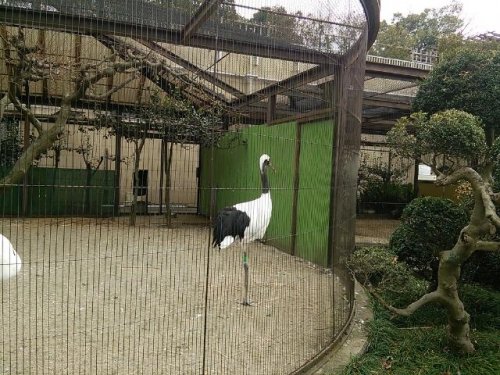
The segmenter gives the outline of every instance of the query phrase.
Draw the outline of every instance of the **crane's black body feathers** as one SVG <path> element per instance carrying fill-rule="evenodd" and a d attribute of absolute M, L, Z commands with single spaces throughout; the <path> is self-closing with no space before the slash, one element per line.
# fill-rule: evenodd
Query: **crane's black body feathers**
<path fill-rule="evenodd" d="M 219 211 L 213 225 L 213 239 L 212 243 L 214 247 L 216 246 L 220 248 L 220 245 L 226 236 L 238 237 L 243 241 L 245 229 L 250 225 L 250 218 L 245 212 L 238 210 L 234 207 L 226 207 Z"/>

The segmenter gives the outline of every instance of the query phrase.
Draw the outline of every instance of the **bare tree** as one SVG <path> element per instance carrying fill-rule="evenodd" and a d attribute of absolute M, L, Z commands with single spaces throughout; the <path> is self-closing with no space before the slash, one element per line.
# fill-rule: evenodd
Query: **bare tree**
<path fill-rule="evenodd" d="M 97 62 L 91 62 L 83 64 L 79 61 L 73 64 L 69 63 L 63 64 L 52 61 L 39 51 L 43 48 L 38 45 L 28 46 L 23 30 L 20 28 L 17 35 L 10 35 L 4 26 L 0 31 L 5 53 L 5 58 L 9 79 L 8 91 L 0 98 L 0 119 L 4 117 L 6 107 L 11 103 L 20 114 L 33 126 L 36 134 L 34 140 L 24 151 L 8 174 L 0 180 L 0 191 L 8 186 L 19 182 L 29 170 L 33 162 L 52 147 L 64 129 L 72 114 L 72 104 L 81 99 L 105 100 L 136 78 L 139 70 L 146 66 L 157 67 L 158 63 L 146 56 L 139 56 L 127 52 L 125 61 L 119 61 L 115 52 Z M 52 124 L 44 126 L 31 109 L 22 103 L 21 98 L 23 92 L 28 96 L 30 83 L 53 78 L 64 74 L 69 76 L 73 84 L 72 89 L 63 93 L 59 109 Z M 97 94 L 93 92 L 96 84 L 103 79 L 112 77 L 118 73 L 129 73 L 130 77 L 122 83 L 109 89 L 104 94 Z"/>
<path fill-rule="evenodd" d="M 141 156 L 148 138 L 163 139 L 166 148 L 164 154 L 164 172 L 166 176 L 166 211 L 167 225 L 170 225 L 171 216 L 170 203 L 171 171 L 174 145 L 197 144 L 205 146 L 216 144 L 222 135 L 222 121 L 217 108 L 200 109 L 196 107 L 179 92 L 174 92 L 169 95 L 161 95 L 159 91 L 152 90 L 149 103 L 144 103 L 137 107 L 133 113 L 123 113 L 119 115 L 100 114 L 98 123 L 110 129 L 111 136 L 119 134 L 134 146 L 134 162 L 133 172 L 135 184 L 139 182 L 139 172 Z M 130 220 L 130 225 L 135 225 L 136 220 L 139 186 L 134 186 Z"/>

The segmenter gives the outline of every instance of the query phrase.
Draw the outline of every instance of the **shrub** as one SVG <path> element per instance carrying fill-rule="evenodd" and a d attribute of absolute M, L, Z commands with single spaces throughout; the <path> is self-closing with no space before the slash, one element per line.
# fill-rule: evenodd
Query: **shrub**
<path fill-rule="evenodd" d="M 386 247 L 364 247 L 356 250 L 347 262 L 347 266 L 352 272 L 358 281 L 364 285 L 369 285 L 374 288 L 380 289 L 386 292 L 393 294 L 392 298 L 397 300 L 403 295 L 405 300 L 410 301 L 420 296 L 425 288 L 424 284 L 415 278 L 405 263 L 398 261 L 396 254 Z"/>
<path fill-rule="evenodd" d="M 496 252 L 488 252 L 478 251 L 473 254 L 462 267 L 462 280 L 466 282 L 472 282 L 491 287 L 497 290 L 500 290 L 499 273 L 500 275 L 500 253 Z"/>
<path fill-rule="evenodd" d="M 429 280 L 435 280 L 434 275 L 438 265 L 437 255 L 441 251 L 451 249 L 455 243 L 461 230 L 468 222 L 468 216 L 464 209 L 450 200 L 436 197 L 415 198 L 403 211 L 401 225 L 396 229 L 390 239 L 389 247 L 399 258 L 404 261 L 418 273 Z"/>

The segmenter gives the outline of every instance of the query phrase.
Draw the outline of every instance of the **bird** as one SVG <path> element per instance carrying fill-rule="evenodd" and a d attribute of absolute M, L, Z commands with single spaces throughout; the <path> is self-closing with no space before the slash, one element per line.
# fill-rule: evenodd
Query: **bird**
<path fill-rule="evenodd" d="M 262 187 L 262 191 L 259 198 L 249 201 L 236 204 L 232 206 L 221 209 L 216 216 L 213 225 L 213 238 L 212 245 L 222 250 L 228 247 L 238 239 L 243 250 L 244 286 L 245 291 L 242 304 L 247 306 L 251 304 L 248 298 L 249 268 L 248 257 L 245 245 L 253 241 L 263 239 L 271 219 L 272 211 L 272 201 L 270 191 L 270 187 L 267 172 L 268 168 L 274 169 L 271 163 L 270 155 L 264 154 L 259 157 L 259 168 Z"/>
<path fill-rule="evenodd" d="M 20 271 L 22 264 L 20 257 L 14 249 L 10 241 L 4 236 L 0 234 L 0 280 L 6 280 L 11 278 L 15 276 Z"/>

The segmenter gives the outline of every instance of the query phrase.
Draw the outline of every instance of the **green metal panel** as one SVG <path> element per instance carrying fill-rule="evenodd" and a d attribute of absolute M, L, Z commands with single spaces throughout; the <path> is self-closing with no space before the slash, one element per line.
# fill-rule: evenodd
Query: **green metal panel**
<path fill-rule="evenodd" d="M 214 183 L 216 190 L 216 210 L 238 203 L 258 198 L 261 193 L 261 184 L 259 170 L 259 157 L 266 152 L 270 157 L 276 171 L 269 171 L 269 177 L 273 207 L 272 218 L 266 234 L 266 239 L 273 245 L 285 251 L 290 252 L 290 235 L 291 221 L 293 156 L 295 141 L 295 123 L 290 123 L 272 127 L 260 126 L 250 127 L 242 130 L 238 146 L 213 149 L 214 169 Z M 204 214 L 209 214 L 210 192 L 210 173 L 212 149 L 202 149 L 201 154 L 200 203 L 200 211 Z"/>
<path fill-rule="evenodd" d="M 86 188 L 86 171 L 79 169 L 31 168 L 28 174 L 28 214 L 34 216 L 57 216 L 80 215 L 106 216 L 111 215 L 114 199 L 114 191 L 113 187 L 114 177 L 114 171 L 95 171 L 92 176 L 89 190 L 89 208 L 86 212 L 84 207 Z M 18 185 L 0 194 L 0 215 L 17 216 L 21 214 L 22 186 Z"/>
<path fill-rule="evenodd" d="M 239 142 L 235 142 L 233 134 L 229 135 L 233 140 L 220 148 L 201 149 L 200 176 L 200 213 L 208 215 L 210 204 L 210 184 L 211 168 L 213 164 L 214 183 L 216 190 L 216 209 L 257 198 L 260 194 L 260 183 L 258 161 L 261 154 L 268 153 L 277 172 L 269 172 L 273 205 L 272 218 L 266 234 L 267 242 L 283 251 L 291 253 L 293 183 L 296 122 L 273 126 L 254 126 L 242 130 Z M 318 122 L 303 124 L 299 173 L 300 177 L 298 204 L 296 255 L 321 265 L 326 265 L 328 241 L 333 125 L 331 121 L 318 121 Z"/>
<path fill-rule="evenodd" d="M 297 226 L 296 255 L 320 265 L 327 266 L 329 219 L 330 197 L 333 127 L 332 121 L 321 121 L 302 125 L 301 148 L 299 173 L 300 179 L 298 201 Z"/>
<path fill-rule="evenodd" d="M 21 214 L 22 190 L 19 186 L 13 186 L 0 192 L 0 216 L 18 216 Z M 0 168 L 0 178 L 6 175 L 10 171 L 5 168 Z"/>

